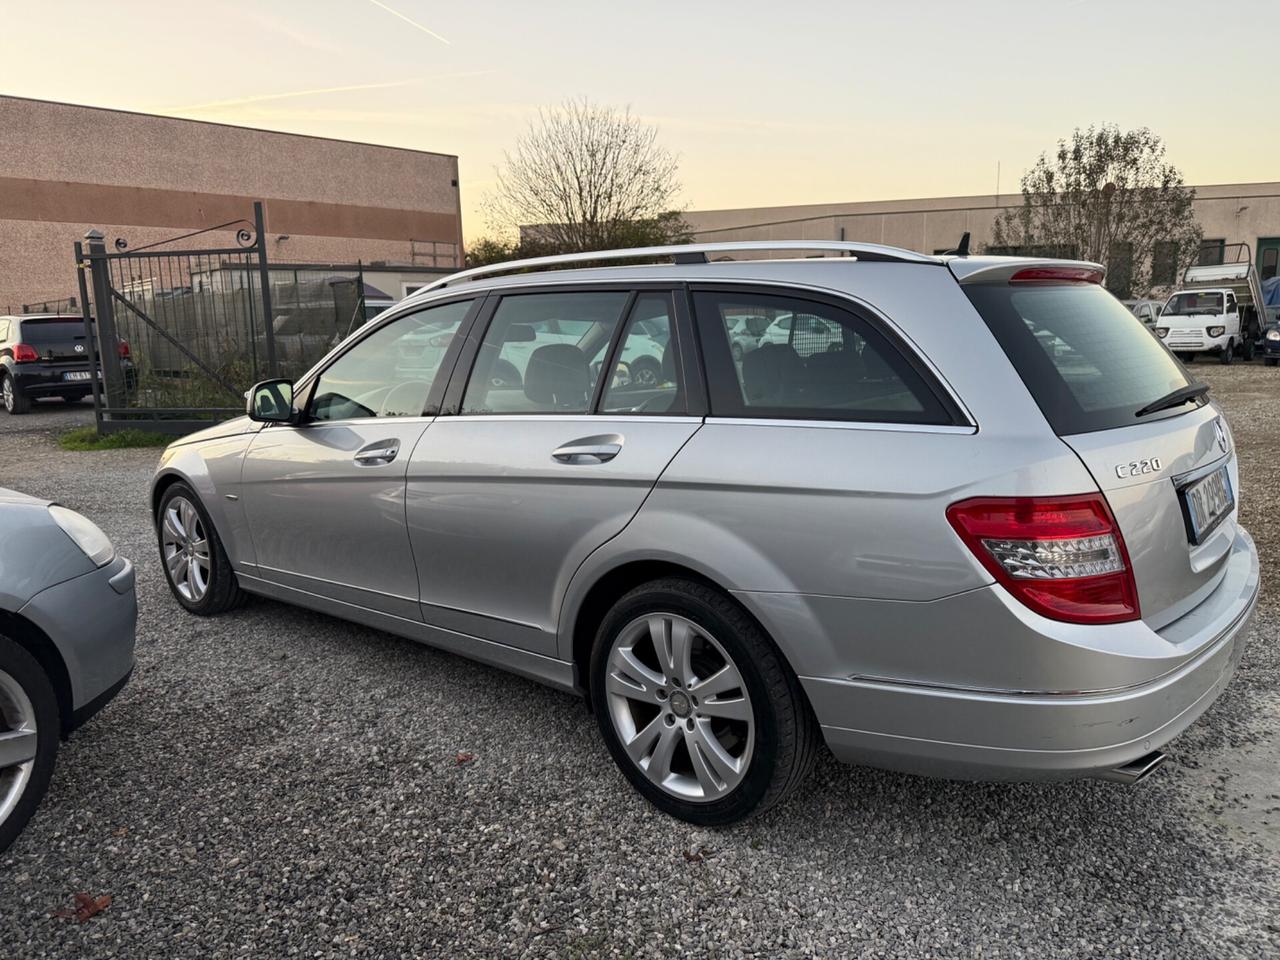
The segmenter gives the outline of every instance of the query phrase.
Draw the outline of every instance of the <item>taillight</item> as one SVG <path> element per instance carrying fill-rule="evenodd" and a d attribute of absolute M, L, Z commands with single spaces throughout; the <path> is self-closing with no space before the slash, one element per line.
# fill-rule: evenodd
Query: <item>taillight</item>
<path fill-rule="evenodd" d="M 117 347 L 118 356 L 123 359 L 131 356 L 130 347 L 127 341 L 119 339 Z"/>
<path fill-rule="evenodd" d="M 948 520 L 985 568 L 1020 601 L 1039 614 L 1060 621 L 1095 624 L 1136 620 L 1140 615 L 1136 587 L 1122 534 L 1101 494 L 1058 497 L 976 498 L 954 504 L 947 509 Z"/>
<path fill-rule="evenodd" d="M 35 348 L 30 345 L 22 343 L 17 343 L 13 349 L 13 358 L 15 362 L 34 362 L 39 360 L 39 356 Z"/>
<path fill-rule="evenodd" d="M 1048 266 L 1026 268 L 1014 273 L 1010 278 L 1009 283 L 1085 283 L 1100 284 L 1104 276 L 1102 271 L 1090 267 Z"/>

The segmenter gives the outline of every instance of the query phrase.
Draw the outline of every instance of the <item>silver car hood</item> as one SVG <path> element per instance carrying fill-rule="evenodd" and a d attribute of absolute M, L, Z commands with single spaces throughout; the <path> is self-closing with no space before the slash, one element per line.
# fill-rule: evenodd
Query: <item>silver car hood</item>
<path fill-rule="evenodd" d="M 179 446 L 211 440 L 253 432 L 260 428 L 261 424 L 251 420 L 248 416 L 242 416 L 224 422 L 218 423 L 175 440 L 170 446 Z"/>

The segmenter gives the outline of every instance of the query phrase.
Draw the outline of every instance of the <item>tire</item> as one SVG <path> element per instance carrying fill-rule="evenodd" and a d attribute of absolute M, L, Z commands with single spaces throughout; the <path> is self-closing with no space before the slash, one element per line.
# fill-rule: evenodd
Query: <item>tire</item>
<path fill-rule="evenodd" d="M 1228 340 L 1228 343 L 1221 349 L 1220 353 L 1219 360 L 1222 365 L 1230 365 L 1234 362 L 1235 348 L 1235 343 L 1234 338 Z"/>
<path fill-rule="evenodd" d="M 1256 351 L 1256 345 L 1251 333 L 1245 335 L 1245 337 L 1241 345 L 1241 357 L 1244 362 L 1251 362 L 1255 359 Z"/>
<path fill-rule="evenodd" d="M 0 398 L 6 411 L 12 415 L 20 415 L 28 413 L 30 408 L 30 401 L 10 374 L 0 374 Z"/>
<path fill-rule="evenodd" d="M 648 356 L 641 356 L 630 363 L 631 380 L 633 385 L 644 387 L 656 387 L 662 380 L 662 372 L 660 362 Z"/>
<path fill-rule="evenodd" d="M 52 684 L 36 660 L 23 648 L 6 636 L 0 635 L 0 738 L 11 736 L 19 730 L 29 731 L 24 745 L 31 747 L 29 760 L 0 769 L 0 854 L 7 850 L 33 815 L 46 792 L 54 770 L 60 735 L 60 715 Z"/>
<path fill-rule="evenodd" d="M 156 519 L 157 539 L 166 579 L 175 598 L 187 611 L 200 616 L 212 616 L 242 606 L 248 595 L 241 589 L 221 541 L 199 497 L 182 481 L 169 486 L 162 496 Z"/>
<path fill-rule="evenodd" d="M 635 788 L 660 810 L 674 817 L 702 826 L 723 826 L 760 813 L 782 801 L 807 777 L 815 758 L 820 732 L 797 678 L 770 639 L 738 604 L 716 589 L 694 581 L 670 577 L 643 585 L 622 596 L 604 619 L 597 634 L 589 670 L 592 702 L 599 729 L 616 763 Z M 657 622 L 659 637 L 691 637 L 686 669 L 663 667 L 651 624 Z M 634 761 L 623 741 L 624 735 L 640 757 Z M 717 688 L 708 686 L 709 678 L 724 677 L 731 671 Z M 646 770 L 655 763 L 661 763 L 652 780 Z M 713 690 L 699 701 L 694 692 Z M 693 750 L 702 758 L 700 771 Z"/>

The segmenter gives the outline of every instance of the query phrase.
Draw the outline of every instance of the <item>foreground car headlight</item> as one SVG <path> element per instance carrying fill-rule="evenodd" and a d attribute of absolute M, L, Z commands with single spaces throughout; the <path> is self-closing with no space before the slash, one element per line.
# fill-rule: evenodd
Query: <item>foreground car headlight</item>
<path fill-rule="evenodd" d="M 1156 333 L 1160 339 L 1164 339 L 1168 336 L 1169 328 L 1163 327 L 1156 327 Z"/>
<path fill-rule="evenodd" d="M 50 515 L 58 525 L 80 548 L 91 561 L 98 567 L 104 566 L 114 558 L 114 547 L 104 532 L 88 519 L 76 512 L 55 504 L 48 507 Z"/>
<path fill-rule="evenodd" d="M 1225 332 L 1225 326 L 1211 326 L 1206 328 L 1206 332 L 1209 337 L 1214 337 L 1214 338 L 1222 336 Z"/>
<path fill-rule="evenodd" d="M 1269 341 L 1280 341 L 1280 330 L 1273 329 L 1266 333 L 1266 339 Z"/>

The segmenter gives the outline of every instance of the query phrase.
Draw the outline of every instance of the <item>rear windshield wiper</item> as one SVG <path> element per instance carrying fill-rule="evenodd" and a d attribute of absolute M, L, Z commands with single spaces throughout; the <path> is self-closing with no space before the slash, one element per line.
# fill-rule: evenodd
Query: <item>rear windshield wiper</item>
<path fill-rule="evenodd" d="M 1142 417 L 1152 413 L 1182 405 L 1204 396 L 1209 393 L 1210 387 L 1207 383 L 1199 383 L 1176 389 L 1155 400 L 1136 411 L 1135 417 Z"/>

